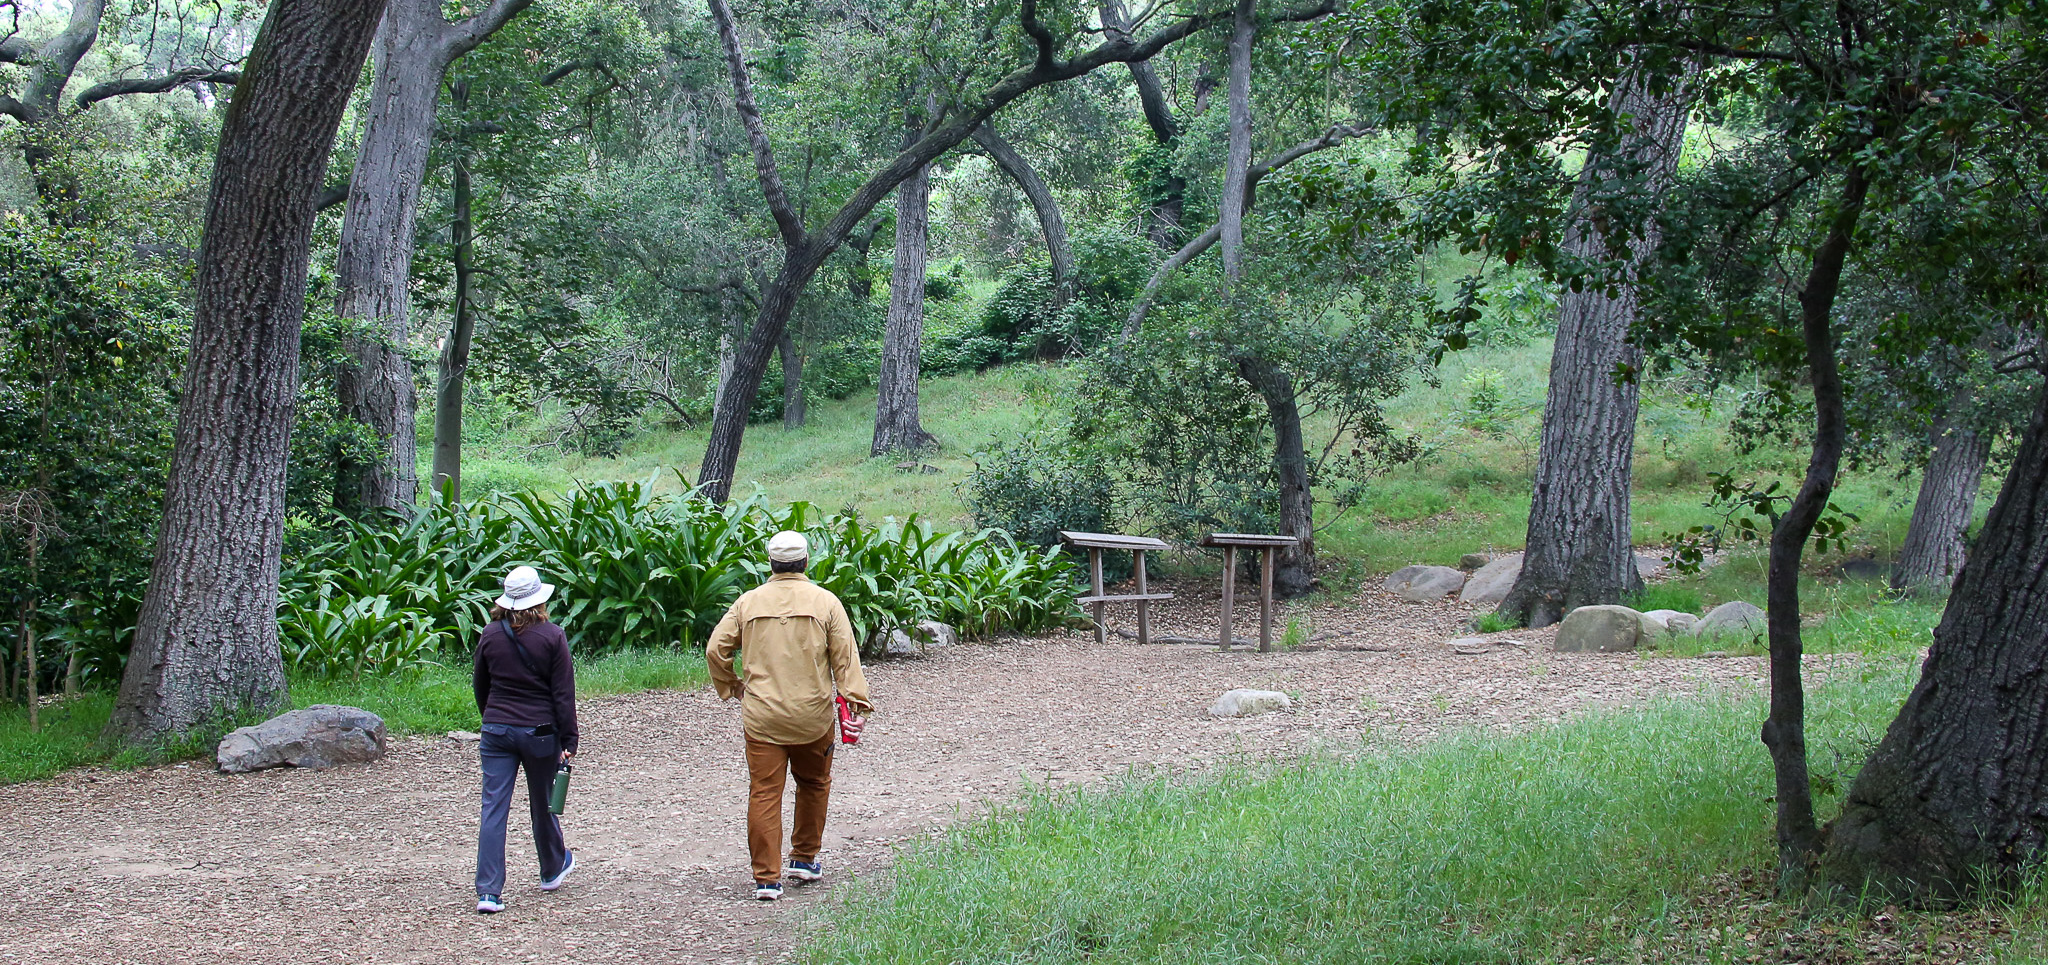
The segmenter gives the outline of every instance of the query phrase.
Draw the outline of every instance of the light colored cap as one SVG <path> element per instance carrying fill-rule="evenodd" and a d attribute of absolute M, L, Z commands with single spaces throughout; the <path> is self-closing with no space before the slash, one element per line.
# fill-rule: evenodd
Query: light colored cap
<path fill-rule="evenodd" d="M 496 605 L 507 610 L 523 610 L 543 604 L 549 599 L 555 589 L 554 585 L 542 582 L 537 571 L 532 566 L 518 566 L 511 570 L 503 580 L 504 592 L 496 601 Z"/>
<path fill-rule="evenodd" d="M 793 531 L 782 531 L 774 535 L 768 540 L 767 549 L 769 560 L 776 562 L 794 562 L 808 559 L 808 544 L 806 538 L 800 533 Z"/>

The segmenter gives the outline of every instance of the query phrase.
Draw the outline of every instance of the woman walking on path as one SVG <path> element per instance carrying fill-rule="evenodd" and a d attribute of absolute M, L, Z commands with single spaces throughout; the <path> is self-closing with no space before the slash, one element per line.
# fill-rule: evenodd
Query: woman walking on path
<path fill-rule="evenodd" d="M 556 772 L 578 749 L 573 666 L 564 632 L 550 621 L 545 605 L 556 587 L 542 582 L 535 568 L 520 565 L 504 579 L 504 591 L 491 610 L 492 623 L 480 634 L 473 675 L 474 696 L 481 715 L 482 799 L 475 884 L 480 914 L 504 910 L 506 828 L 514 782 L 520 768 L 525 768 L 533 839 L 538 850 L 542 891 L 555 891 L 574 865 L 574 854 L 566 849 L 559 821 L 550 811 L 548 799 Z"/>
<path fill-rule="evenodd" d="M 827 814 L 834 746 L 835 686 L 859 715 L 871 712 L 868 691 L 847 614 L 835 595 L 807 579 L 808 545 L 802 534 L 786 531 L 774 535 L 766 545 L 773 575 L 765 584 L 741 596 L 720 621 L 707 647 L 710 674 L 720 699 L 741 698 L 750 784 L 748 834 L 756 899 L 771 900 L 781 897 L 783 874 L 800 881 L 818 881 L 823 873 L 819 856 Z M 797 785 L 788 867 L 782 867 L 782 804 L 785 787 L 792 774 Z M 865 717 L 852 717 L 842 724 L 851 740 L 859 735 Z M 735 670 L 735 657 L 744 655 L 744 679 Z"/>

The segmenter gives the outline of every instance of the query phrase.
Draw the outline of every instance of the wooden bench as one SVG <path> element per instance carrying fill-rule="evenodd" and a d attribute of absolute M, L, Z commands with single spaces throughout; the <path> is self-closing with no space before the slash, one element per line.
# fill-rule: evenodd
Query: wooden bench
<path fill-rule="evenodd" d="M 1260 605 L 1260 652 L 1270 652 L 1272 635 L 1273 577 L 1275 550 L 1296 545 L 1296 538 L 1288 536 L 1255 534 L 1213 533 L 1201 540 L 1201 546 L 1221 548 L 1224 556 L 1223 567 L 1219 642 L 1222 649 L 1227 650 L 1232 646 L 1233 601 L 1235 585 L 1236 554 L 1240 548 L 1262 550 Z"/>
<path fill-rule="evenodd" d="M 1172 599 L 1171 592 L 1149 593 L 1145 556 L 1145 552 L 1170 550 L 1169 544 L 1154 538 L 1095 533 L 1063 531 L 1059 534 L 1064 544 L 1088 551 L 1091 592 L 1075 601 L 1090 607 L 1098 645 L 1106 642 L 1105 606 L 1109 603 L 1136 602 L 1138 610 L 1138 638 L 1141 645 L 1150 641 L 1149 607 L 1151 602 Z M 1128 551 L 1133 554 L 1137 592 L 1132 594 L 1105 594 L 1101 554 L 1106 550 Z"/>

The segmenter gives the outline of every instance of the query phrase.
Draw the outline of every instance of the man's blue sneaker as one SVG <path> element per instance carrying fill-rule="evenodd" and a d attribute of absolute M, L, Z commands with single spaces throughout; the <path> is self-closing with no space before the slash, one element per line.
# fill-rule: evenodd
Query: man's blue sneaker
<path fill-rule="evenodd" d="M 554 877 L 543 880 L 540 886 L 541 891 L 553 891 L 559 888 L 567 875 L 575 866 L 574 851 L 566 852 L 566 859 L 563 867 Z"/>
<path fill-rule="evenodd" d="M 754 896 L 757 900 L 766 901 L 772 901 L 780 898 L 783 890 L 780 881 L 773 882 L 756 882 L 754 888 Z"/>
<path fill-rule="evenodd" d="M 483 914 L 493 914 L 503 911 L 506 907 L 499 895 L 481 895 L 478 900 L 477 911 Z"/>
<path fill-rule="evenodd" d="M 822 879 L 822 862 L 818 860 L 802 861 L 792 859 L 788 863 L 786 874 L 789 878 L 803 882 L 814 882 Z"/>

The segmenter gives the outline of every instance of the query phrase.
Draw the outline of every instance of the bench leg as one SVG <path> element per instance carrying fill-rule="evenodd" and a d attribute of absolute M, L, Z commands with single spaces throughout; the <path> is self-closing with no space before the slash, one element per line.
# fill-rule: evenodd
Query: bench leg
<path fill-rule="evenodd" d="M 1261 626 L 1259 652 L 1270 652 L 1272 648 L 1272 615 L 1273 607 L 1275 550 L 1269 547 L 1264 549 L 1261 564 L 1260 613 Z"/>
<path fill-rule="evenodd" d="M 1148 644 L 1150 627 L 1149 614 L 1150 601 L 1142 599 L 1137 603 L 1138 640 L 1141 645 Z M 1145 550 L 1134 551 L 1134 563 L 1138 594 L 1143 595 L 1149 592 L 1145 556 Z"/>
<path fill-rule="evenodd" d="M 1090 562 L 1092 595 L 1099 597 L 1105 594 L 1101 550 L 1090 548 Z M 1091 607 L 1097 644 L 1106 644 L 1105 604 L 1097 601 Z"/>
<path fill-rule="evenodd" d="M 1233 603 L 1235 576 L 1235 547 L 1225 546 L 1224 551 L 1219 638 L 1220 649 L 1228 650 L 1232 646 Z"/>

